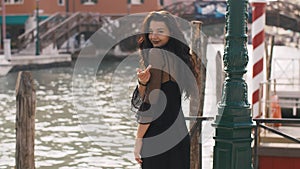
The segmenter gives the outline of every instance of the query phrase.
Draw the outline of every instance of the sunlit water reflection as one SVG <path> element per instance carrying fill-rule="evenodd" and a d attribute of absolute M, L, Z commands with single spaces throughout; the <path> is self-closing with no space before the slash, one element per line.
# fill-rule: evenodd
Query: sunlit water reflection
<path fill-rule="evenodd" d="M 105 61 L 100 67 L 96 74 L 90 74 L 87 67 L 85 73 L 79 74 L 73 76 L 74 67 L 55 68 L 31 71 L 35 80 L 37 97 L 36 120 L 35 143 L 35 162 L 36 168 L 51 169 L 71 169 L 84 168 L 91 169 L 112 168 L 116 169 L 120 168 L 138 168 L 132 153 L 135 135 L 136 125 L 134 114 L 130 109 L 130 95 L 136 84 L 134 71 L 137 66 L 137 62 L 127 63 L 121 67 L 119 62 L 113 61 Z M 14 168 L 15 164 L 15 118 L 16 114 L 15 91 L 15 86 L 17 73 L 10 73 L 4 77 L 0 77 L 0 132 L 0 169 Z M 211 155 L 204 152 L 204 158 L 211 163 Z M 211 142 L 206 139 L 207 144 L 211 150 Z"/>

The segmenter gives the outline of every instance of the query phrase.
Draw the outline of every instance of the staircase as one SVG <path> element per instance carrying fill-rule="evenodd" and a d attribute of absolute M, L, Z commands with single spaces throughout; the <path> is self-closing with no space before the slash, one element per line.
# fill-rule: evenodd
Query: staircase
<path fill-rule="evenodd" d="M 25 53 L 27 52 L 23 50 L 26 49 L 28 50 L 26 51 L 32 51 L 29 49 L 33 48 L 35 39 L 36 39 L 36 27 L 34 27 L 24 33 L 18 37 L 17 44 L 19 53 L 20 52 L 25 52 Z M 39 23 L 39 27 L 40 35 L 44 34 L 44 33 L 52 27 L 54 27 L 58 23 L 63 21 L 66 17 L 67 16 L 63 16 L 61 13 L 56 13 Z"/>
<path fill-rule="evenodd" d="M 79 12 L 71 14 L 60 13 L 56 13 L 39 23 L 39 29 L 40 49 L 42 50 L 50 45 L 53 45 L 53 48 L 60 49 L 64 43 L 71 37 L 77 33 L 87 31 L 92 32 L 96 32 L 100 27 L 102 23 L 102 19 L 99 14 L 91 13 L 84 13 Z M 19 54 L 27 54 L 31 53 L 32 54 L 35 48 L 36 30 L 36 26 L 18 37 L 18 48 Z"/>

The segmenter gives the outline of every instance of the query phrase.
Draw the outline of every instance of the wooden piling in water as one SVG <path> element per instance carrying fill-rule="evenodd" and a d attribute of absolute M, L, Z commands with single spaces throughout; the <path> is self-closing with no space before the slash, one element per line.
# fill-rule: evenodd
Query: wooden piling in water
<path fill-rule="evenodd" d="M 34 85 L 32 76 L 30 72 L 19 72 L 16 84 L 16 153 L 15 155 L 16 169 L 35 169 L 34 156 L 34 146 L 35 126 L 35 122 L 36 100 L 36 93 Z"/>
<path fill-rule="evenodd" d="M 265 99 L 264 103 L 265 107 L 265 117 L 268 117 L 266 118 L 273 116 L 270 113 L 270 105 L 269 100 L 270 102 L 271 83 L 271 72 L 272 62 L 273 54 L 274 40 L 275 36 L 273 34 L 271 37 L 270 52 L 269 54 L 268 44 L 269 43 L 265 42 L 265 46 L 266 64 L 266 79 L 267 81 L 265 89 Z M 260 111 L 262 111 L 261 109 Z"/>
<path fill-rule="evenodd" d="M 216 68 L 216 79 L 215 77 L 216 81 L 216 101 L 217 103 L 221 101 L 222 93 L 222 85 L 225 79 L 225 75 L 223 69 L 222 61 L 222 57 L 220 51 L 218 51 L 216 55 L 216 64 L 215 62 Z"/>
<path fill-rule="evenodd" d="M 201 30 L 202 22 L 200 21 L 192 21 L 192 31 L 191 48 L 191 52 L 194 69 L 196 73 L 196 79 L 199 92 L 199 97 L 200 98 L 196 99 L 191 98 L 190 111 L 190 116 L 202 116 L 203 114 L 204 100 L 205 93 L 206 73 L 206 66 L 207 62 L 206 55 L 206 45 L 207 43 L 201 35 Z M 201 140 L 198 140 L 201 138 L 201 134 L 198 129 L 191 139 L 191 159 L 190 157 L 191 164 L 190 168 L 197 169 L 203 168 L 202 167 L 202 160 L 200 159 L 202 156 L 202 146 Z M 191 122 L 190 124 L 190 128 L 194 128 L 192 127 L 196 124 L 195 122 Z M 199 105 L 199 107 L 195 107 L 195 105 Z M 201 128 L 201 122 L 199 127 Z"/>

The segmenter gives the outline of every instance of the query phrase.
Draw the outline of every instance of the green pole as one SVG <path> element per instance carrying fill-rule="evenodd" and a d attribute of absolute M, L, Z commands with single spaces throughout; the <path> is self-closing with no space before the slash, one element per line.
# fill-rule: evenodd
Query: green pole
<path fill-rule="evenodd" d="M 37 31 L 36 36 L 36 48 L 35 55 L 38 55 L 36 56 L 40 55 L 40 46 L 39 31 L 39 0 L 36 0 L 36 24 L 37 22 L 36 27 Z"/>
<path fill-rule="evenodd" d="M 248 0 L 227 0 L 225 35 L 225 45 L 223 57 L 224 69 L 226 76 L 223 86 L 222 93 L 222 98 L 218 105 L 218 113 L 215 121 L 213 125 L 215 128 L 215 141 L 213 163 L 213 169 L 252 169 L 252 157 L 251 144 L 252 140 L 251 135 L 251 130 L 253 126 L 251 115 L 250 105 L 248 101 L 247 85 L 243 77 L 246 72 L 246 66 L 248 62 L 247 39 L 247 24 L 248 12 L 247 10 Z"/>
<path fill-rule="evenodd" d="M 66 0 L 65 3 L 65 10 L 68 15 L 69 12 L 69 0 Z"/>

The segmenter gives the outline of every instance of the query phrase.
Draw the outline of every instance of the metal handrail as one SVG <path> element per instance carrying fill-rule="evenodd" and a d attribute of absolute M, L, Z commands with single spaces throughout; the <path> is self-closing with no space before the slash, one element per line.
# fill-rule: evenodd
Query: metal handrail
<path fill-rule="evenodd" d="M 285 133 L 275 129 L 262 124 L 260 123 L 273 123 L 292 124 L 300 124 L 300 119 L 296 119 L 286 118 L 282 119 L 270 118 L 256 118 L 252 120 L 256 122 L 255 132 L 254 152 L 254 169 L 258 169 L 258 161 L 259 163 L 258 155 L 259 133 L 258 128 L 261 127 L 272 132 L 281 136 L 285 138 L 293 141 L 300 144 L 300 140 L 296 138 Z"/>
<path fill-rule="evenodd" d="M 199 135 L 199 141 L 198 139 L 199 143 L 199 169 L 202 169 L 202 122 L 205 121 L 209 121 L 215 119 L 212 117 L 194 116 L 189 116 L 184 118 L 186 119 L 184 120 L 195 121 L 196 121 L 190 130 L 190 132 L 189 132 L 191 137 L 193 137 L 196 133 L 198 127 Z"/>
<path fill-rule="evenodd" d="M 18 51 L 22 50 L 22 49 L 26 48 L 27 45 L 33 42 L 35 38 L 35 34 L 34 33 L 36 30 L 36 26 L 33 27 L 22 34 L 18 36 L 18 41 L 17 41 L 19 48 L 18 46 Z M 51 25 L 49 25 L 52 21 L 59 22 L 55 20 L 57 20 L 65 17 L 60 13 L 58 12 L 50 16 L 44 20 L 39 23 L 39 28 L 41 35 L 45 33 L 44 31 L 48 30 Z"/>
<path fill-rule="evenodd" d="M 196 122 L 192 127 L 190 130 L 190 133 L 191 137 L 195 134 L 196 130 L 196 129 L 201 125 L 197 123 L 201 123 L 203 121 L 209 121 L 214 119 L 213 117 L 209 117 L 195 116 L 189 116 L 184 118 L 186 119 L 184 120 L 196 121 Z M 198 131 L 201 132 L 201 130 Z M 199 129 L 201 129 L 200 127 Z"/>
<path fill-rule="evenodd" d="M 289 135 L 279 131 L 270 127 L 263 125 L 259 124 L 259 126 L 274 133 L 284 137 L 285 138 L 286 138 L 293 141 L 297 143 L 300 143 L 300 140 Z"/>
<path fill-rule="evenodd" d="M 285 119 L 271 118 L 254 118 L 253 120 L 259 123 L 278 123 L 293 124 L 300 124 L 300 119 L 284 118 Z"/>

